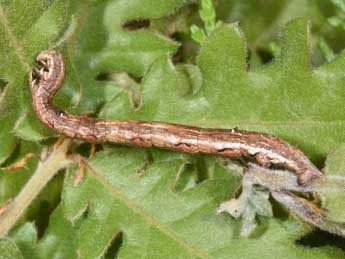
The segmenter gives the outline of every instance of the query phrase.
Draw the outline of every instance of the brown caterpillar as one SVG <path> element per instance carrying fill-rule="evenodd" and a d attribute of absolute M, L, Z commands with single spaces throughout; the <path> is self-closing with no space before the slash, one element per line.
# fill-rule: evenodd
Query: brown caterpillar
<path fill-rule="evenodd" d="M 122 120 L 105 120 L 73 115 L 61 110 L 52 104 L 52 100 L 62 83 L 65 73 L 62 55 L 53 50 L 47 50 L 40 53 L 37 58 L 37 62 L 43 67 L 39 70 L 35 68 L 30 75 L 30 85 L 34 108 L 41 121 L 50 128 L 71 138 L 78 138 L 90 142 L 110 142 L 126 144 L 142 147 L 149 147 L 153 146 L 188 153 L 208 153 L 233 158 L 244 156 L 250 156 L 255 158 L 258 164 L 265 166 L 276 165 L 289 169 L 297 173 L 300 184 L 305 184 L 314 177 L 324 176 L 299 149 L 276 137 L 267 134 L 234 129 L 213 129 L 199 128 L 169 123 L 150 121 Z"/>

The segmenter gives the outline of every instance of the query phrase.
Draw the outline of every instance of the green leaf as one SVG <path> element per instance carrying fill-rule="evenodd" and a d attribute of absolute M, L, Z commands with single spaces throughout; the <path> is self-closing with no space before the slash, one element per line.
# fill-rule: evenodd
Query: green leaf
<path fill-rule="evenodd" d="M 323 207 L 327 209 L 327 212 L 330 219 L 336 222 L 340 222 L 345 223 L 345 213 L 344 209 L 345 203 L 345 194 L 337 192 L 335 193 L 322 193 L 322 199 Z M 325 174 L 329 176 L 341 177 L 345 177 L 345 159 L 344 161 L 345 153 L 345 143 L 336 147 L 335 149 L 331 151 L 327 158 L 326 163 L 325 170 Z"/>
<path fill-rule="evenodd" d="M 50 219 L 49 226 L 44 236 L 38 243 L 34 251 L 38 258 L 77 258 L 77 254 L 78 252 L 75 240 L 75 236 L 77 235 L 78 227 L 78 222 L 76 222 L 74 226 L 65 217 L 62 210 L 61 206 L 59 206 L 52 215 Z"/>
<path fill-rule="evenodd" d="M 204 24 L 205 30 L 202 28 L 197 27 L 199 26 L 193 25 L 191 27 L 191 32 L 193 40 L 200 44 L 202 43 L 206 36 L 210 34 L 214 29 L 216 24 L 216 17 L 215 10 L 213 5 L 212 0 L 202 0 L 201 2 L 201 6 L 199 12 L 200 17 Z"/>
<path fill-rule="evenodd" d="M 128 97 L 123 93 L 103 107 L 99 116 L 109 118 L 128 119 L 128 118 L 148 120 L 166 121 L 213 128 L 228 128 L 237 127 L 245 129 L 266 132 L 279 136 L 298 146 L 316 161 L 327 154 L 336 144 L 344 141 L 344 125 L 345 113 L 344 109 L 339 109 L 344 103 L 345 97 L 342 87 L 345 81 L 340 68 L 345 64 L 345 57 L 344 53 L 338 56 L 336 60 L 329 64 L 315 69 L 310 68 L 310 50 L 308 42 L 308 23 L 303 19 L 297 19 L 287 25 L 283 34 L 281 56 L 278 60 L 260 69 L 248 72 L 245 59 L 246 51 L 243 35 L 236 24 L 230 25 L 220 24 L 201 47 L 198 59 L 198 65 L 202 73 L 203 85 L 197 95 L 182 97 L 180 82 L 175 68 L 166 56 L 158 58 L 144 77 L 142 85 L 142 104 L 141 109 L 134 113 L 129 109 Z M 174 112 L 170 111 L 174 106 Z"/>
<path fill-rule="evenodd" d="M 123 236 L 123 241 L 118 256 L 122 258 L 134 258 L 142 256 L 146 258 L 188 258 L 192 257 L 205 258 L 229 258 L 229 253 L 235 258 L 258 258 L 256 257 L 274 258 L 281 256 L 288 258 L 321 256 L 319 258 L 341 258 L 341 253 L 331 249 L 306 249 L 295 244 L 295 239 L 304 233 L 303 226 L 291 219 L 285 221 L 271 220 L 266 227 L 262 226 L 254 239 L 241 238 L 238 236 L 239 222 L 226 215 L 217 215 L 216 210 L 220 202 L 230 196 L 236 189 L 238 185 L 238 179 L 230 175 L 224 178 L 205 181 L 193 188 L 180 192 L 175 192 L 172 187 L 175 181 L 175 175 L 184 161 L 183 155 L 167 152 L 156 151 L 153 156 L 153 164 L 149 165 L 141 175 L 137 173 L 146 163 L 143 149 L 124 148 L 114 148 L 109 152 L 99 152 L 91 162 L 92 170 L 77 187 L 74 183 L 74 174 L 69 174 L 64 191 L 63 202 L 65 214 L 69 220 L 73 222 L 79 219 L 81 223 L 77 238 L 78 250 L 82 258 L 93 258 L 102 256 L 113 239 L 121 232 Z"/>
<path fill-rule="evenodd" d="M 205 24 L 205 29 L 207 34 L 210 34 L 214 28 L 215 26 L 216 15 L 215 12 L 213 5 L 212 0 L 202 0 L 201 3 L 201 8 L 199 12 L 201 18 Z"/>
<path fill-rule="evenodd" d="M 191 35 L 194 41 L 195 41 L 200 44 L 202 43 L 206 36 L 204 30 L 195 25 L 194 24 L 191 28 Z"/>
<path fill-rule="evenodd" d="M 73 113 L 86 114 L 113 119 L 136 119 L 166 121 L 213 128 L 231 128 L 237 126 L 244 129 L 267 132 L 281 137 L 298 146 L 319 164 L 334 146 L 344 141 L 345 112 L 342 108 L 345 98 L 343 88 L 344 82 L 345 55 L 341 53 L 332 63 L 311 69 L 310 29 L 306 19 L 297 19 L 290 22 L 284 28 L 280 42 L 281 56 L 268 65 L 249 70 L 247 62 L 247 42 L 238 24 L 219 23 L 202 42 L 196 64 L 173 64 L 171 56 L 179 49 L 179 44 L 165 36 L 180 32 L 178 26 L 159 32 L 147 27 L 132 31 L 124 24 L 142 19 L 152 20 L 171 15 L 179 8 L 194 1 L 179 0 L 175 1 L 142 0 L 118 1 L 103 1 L 29 1 L 27 5 L 14 1 L 6 1 L 0 5 L 0 58 L 5 61 L 0 66 L 0 82 L 6 82 L 0 101 L 0 162 L 18 161 L 26 152 L 14 153 L 16 144 L 23 139 L 35 142 L 55 135 L 43 127 L 32 110 L 27 78 L 38 52 L 49 47 L 55 47 L 64 54 L 67 74 L 64 84 L 55 101 L 57 105 Z M 334 247 L 326 246 L 315 248 L 304 247 L 295 242 L 311 229 L 286 216 L 270 219 L 258 216 L 258 227 L 249 238 L 239 237 L 242 222 L 216 212 L 220 203 L 234 197 L 240 185 L 239 178 L 231 175 L 211 156 L 191 156 L 153 149 L 147 151 L 104 144 L 89 162 L 90 166 L 79 185 L 75 181 L 74 168 L 70 168 L 64 184 L 62 202 L 51 216 L 48 228 L 40 240 L 35 239 L 36 231 L 32 224 L 24 224 L 10 233 L 10 243 L 6 244 L 7 254 L 20 255 L 25 258 L 91 258 L 112 255 L 124 258 L 187 258 L 192 257 L 233 258 L 343 258 L 342 252 Z M 263 25 L 262 30 L 277 33 L 276 26 L 285 16 L 281 19 L 276 19 Z M 246 32 L 253 23 L 251 17 L 261 17 L 254 11 L 244 26 Z M 262 215 L 268 215 L 270 206 L 265 202 L 265 208 L 254 207 Z M 8 198 L 15 194 L 26 175 L 19 184 L 8 189 Z M 287 14 L 291 14 L 298 1 L 293 1 Z M 250 44 L 258 37 L 246 33 Z M 83 145 L 79 149 L 84 155 L 89 150 Z M 253 222 L 253 214 L 247 213 L 248 223 Z M 14 184 L 16 180 L 11 180 L 4 185 Z"/>

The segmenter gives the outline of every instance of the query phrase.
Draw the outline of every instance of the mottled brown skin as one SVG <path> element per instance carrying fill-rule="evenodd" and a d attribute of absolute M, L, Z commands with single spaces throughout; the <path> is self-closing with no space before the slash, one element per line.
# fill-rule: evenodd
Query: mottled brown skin
<path fill-rule="evenodd" d="M 149 147 L 153 146 L 188 153 L 208 153 L 233 158 L 244 156 L 253 156 L 259 164 L 264 166 L 277 165 L 292 170 L 298 174 L 300 184 L 305 184 L 314 177 L 319 177 L 323 175 L 299 149 L 276 137 L 263 133 L 246 131 L 235 129 L 211 129 L 199 128 L 161 122 L 126 120 L 106 120 L 72 115 L 54 106 L 52 100 L 55 94 L 60 87 L 64 78 L 65 70 L 62 55 L 53 50 L 48 50 L 40 53 L 37 58 L 38 63 L 42 65 L 41 70 L 34 69 L 30 75 L 30 84 L 34 108 L 41 121 L 50 128 L 71 138 L 79 138 L 91 143 L 110 142 L 128 144 L 141 147 Z"/>

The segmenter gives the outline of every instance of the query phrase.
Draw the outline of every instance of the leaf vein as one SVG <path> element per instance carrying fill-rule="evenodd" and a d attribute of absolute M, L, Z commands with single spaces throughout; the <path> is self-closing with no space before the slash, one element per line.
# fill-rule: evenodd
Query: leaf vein
<path fill-rule="evenodd" d="M 119 190 L 114 187 L 106 178 L 101 175 L 93 168 L 89 166 L 89 175 L 99 182 L 110 192 L 112 196 L 126 204 L 130 208 L 136 213 L 141 215 L 149 224 L 156 226 L 163 232 L 168 236 L 180 244 L 188 250 L 191 254 L 199 256 L 201 258 L 208 258 L 208 254 L 205 252 L 192 245 L 182 238 L 171 228 L 165 224 L 162 223 L 157 219 L 153 217 L 144 209 L 138 206 L 131 200 L 125 197 L 123 193 Z"/>

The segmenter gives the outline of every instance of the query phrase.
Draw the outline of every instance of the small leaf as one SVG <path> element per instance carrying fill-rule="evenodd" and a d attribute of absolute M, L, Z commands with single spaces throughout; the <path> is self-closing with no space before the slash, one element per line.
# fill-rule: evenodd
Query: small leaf
<path fill-rule="evenodd" d="M 215 23 L 216 15 L 215 10 L 213 6 L 212 0 L 202 0 L 201 3 L 201 8 L 199 12 L 200 16 L 204 23 L 205 24 L 206 34 L 209 35 L 215 27 Z"/>
<path fill-rule="evenodd" d="M 272 205 L 271 204 L 269 200 L 269 191 L 259 190 L 254 189 L 252 197 L 250 202 L 254 208 L 256 213 L 259 215 L 269 217 L 273 217 Z"/>
<path fill-rule="evenodd" d="M 242 223 L 241 230 L 241 236 L 247 237 L 250 236 L 257 226 L 256 215 L 266 216 L 271 217 L 273 216 L 272 206 L 269 200 L 269 190 L 261 190 L 254 186 L 250 178 L 245 175 L 242 179 L 242 192 L 240 196 L 236 199 L 232 199 L 229 201 L 222 203 L 218 209 L 218 213 L 224 212 L 228 213 L 236 219 L 242 218 L 241 223 Z"/>
<path fill-rule="evenodd" d="M 269 46 L 272 52 L 274 57 L 277 58 L 280 56 L 281 52 L 281 48 L 277 42 L 273 41 L 271 42 L 270 42 Z"/>
<path fill-rule="evenodd" d="M 204 31 L 204 30 L 199 27 L 195 25 L 192 25 L 191 28 L 191 35 L 194 41 L 195 41 L 200 44 L 202 43 L 206 36 L 205 32 Z"/>

